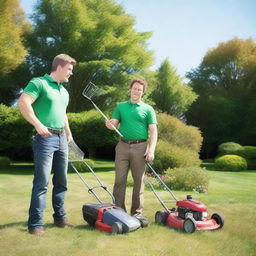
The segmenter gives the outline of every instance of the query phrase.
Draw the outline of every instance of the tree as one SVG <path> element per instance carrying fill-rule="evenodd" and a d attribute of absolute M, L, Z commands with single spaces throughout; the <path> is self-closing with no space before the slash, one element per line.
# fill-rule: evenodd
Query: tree
<path fill-rule="evenodd" d="M 197 69 L 190 71 L 187 76 L 190 80 L 190 85 L 199 96 L 198 100 L 192 105 L 187 114 L 188 122 L 193 125 L 199 126 L 204 136 L 204 141 L 202 150 L 206 157 L 216 154 L 217 146 L 223 142 L 232 141 L 242 144 L 252 144 L 256 139 L 256 133 L 252 132 L 255 128 L 255 107 L 256 70 L 256 43 L 252 39 L 244 40 L 235 38 L 227 42 L 221 43 L 215 48 L 208 51 Z"/>
<path fill-rule="evenodd" d="M 23 44 L 23 39 L 24 33 L 28 30 L 30 26 L 28 22 L 26 21 L 25 16 L 23 11 L 20 7 L 18 0 L 2 0 L 0 7 L 0 43 L 1 41 L 0 48 L 0 76 L 7 72 L 15 69 L 18 65 L 22 63 L 25 56 L 26 56 L 27 52 Z"/>
<path fill-rule="evenodd" d="M 24 45 L 24 37 L 31 27 L 30 23 L 25 19 L 24 11 L 20 8 L 18 0 L 2 0 L 0 7 L 0 51 L 0 103 L 7 105 L 12 105 L 14 100 L 17 96 L 20 90 L 20 82 L 25 78 L 28 73 L 27 69 L 23 70 L 25 69 L 20 64 L 24 61 L 24 57 L 26 56 L 27 52 Z"/>
<path fill-rule="evenodd" d="M 172 67 L 167 58 L 162 63 L 156 74 L 156 87 L 152 94 L 152 98 L 155 103 L 156 108 L 159 112 L 163 112 L 178 117 L 183 117 L 185 112 L 187 111 L 189 107 L 197 98 L 196 94 L 192 91 L 191 87 L 186 86 L 182 81 L 180 77 L 176 74 L 176 70 Z"/>
<path fill-rule="evenodd" d="M 148 32 L 137 33 L 133 27 L 136 22 L 133 17 L 125 13 L 123 7 L 117 4 L 112 0 L 89 0 L 85 1 L 81 0 L 39 0 L 33 16 L 34 31 L 27 37 L 29 56 L 26 62 L 31 64 L 30 70 L 31 76 L 40 75 L 45 72 L 49 72 L 52 59 L 56 55 L 63 52 L 69 54 L 77 60 L 78 64 L 74 70 L 74 75 L 67 86 L 70 93 L 71 99 L 68 111 L 77 112 L 91 108 L 91 104 L 82 97 L 82 91 L 85 85 L 90 81 L 105 89 L 107 93 L 101 97 L 98 103 L 104 109 L 112 105 L 116 102 L 116 97 L 119 101 L 126 98 L 127 84 L 131 77 L 135 74 L 142 72 L 150 66 L 152 62 L 152 52 L 148 51 L 146 41 L 152 34 Z"/>

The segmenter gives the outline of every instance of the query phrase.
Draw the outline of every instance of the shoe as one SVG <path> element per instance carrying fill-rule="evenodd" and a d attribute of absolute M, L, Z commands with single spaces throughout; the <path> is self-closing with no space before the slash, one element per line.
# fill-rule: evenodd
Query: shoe
<path fill-rule="evenodd" d="M 56 224 L 56 226 L 61 228 L 68 227 L 75 227 L 66 220 L 56 221 L 55 219 L 54 224 L 55 226 Z"/>
<path fill-rule="evenodd" d="M 45 231 L 41 228 L 33 228 L 35 229 L 30 229 L 28 230 L 29 234 L 32 234 L 37 236 L 41 236 L 45 234 Z"/>
<path fill-rule="evenodd" d="M 147 218 L 147 217 L 141 215 L 143 214 L 136 214 L 134 215 L 133 216 L 138 219 L 140 223 L 142 228 L 145 227 L 147 227 L 149 224 L 149 222 Z"/>

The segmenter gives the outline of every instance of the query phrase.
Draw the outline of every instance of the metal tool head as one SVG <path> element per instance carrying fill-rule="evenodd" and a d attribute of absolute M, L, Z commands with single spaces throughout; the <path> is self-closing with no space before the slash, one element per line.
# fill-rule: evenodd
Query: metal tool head
<path fill-rule="evenodd" d="M 93 83 L 91 82 L 89 82 L 84 89 L 82 93 L 83 96 L 90 100 L 92 100 L 92 99 L 105 93 L 105 91 L 101 88 L 100 88 Z"/>
<path fill-rule="evenodd" d="M 69 142 L 68 146 L 69 152 L 68 158 L 70 162 L 81 161 L 85 160 L 84 159 L 84 153 L 77 145 L 74 141 L 70 141 L 72 142 Z"/>

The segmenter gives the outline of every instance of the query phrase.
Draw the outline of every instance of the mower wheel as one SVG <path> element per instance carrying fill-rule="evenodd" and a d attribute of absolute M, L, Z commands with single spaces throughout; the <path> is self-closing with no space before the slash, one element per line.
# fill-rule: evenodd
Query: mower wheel
<path fill-rule="evenodd" d="M 119 234 L 123 233 L 122 223 L 120 222 L 114 222 L 113 226 L 112 224 L 112 229 L 111 233 L 114 234 Z"/>
<path fill-rule="evenodd" d="M 155 223 L 162 225 L 165 225 L 166 223 L 167 217 L 167 213 L 163 211 L 157 211 L 155 215 Z"/>
<path fill-rule="evenodd" d="M 195 232 L 196 228 L 196 223 L 194 219 L 190 218 L 186 218 L 183 224 L 183 228 L 186 233 L 191 233 Z"/>
<path fill-rule="evenodd" d="M 219 223 L 219 228 L 217 229 L 221 229 L 223 227 L 224 223 L 224 219 L 220 214 L 216 213 L 214 213 L 213 215 L 212 213 L 211 219 L 214 219 L 217 223 L 218 225 Z"/>

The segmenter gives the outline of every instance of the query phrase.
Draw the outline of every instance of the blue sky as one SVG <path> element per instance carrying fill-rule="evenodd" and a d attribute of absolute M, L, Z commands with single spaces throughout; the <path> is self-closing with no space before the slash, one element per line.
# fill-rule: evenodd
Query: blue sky
<path fill-rule="evenodd" d="M 153 35 L 149 41 L 148 49 L 154 51 L 155 62 L 151 70 L 158 68 L 164 58 L 168 58 L 172 65 L 176 68 L 179 75 L 183 76 L 193 68 L 197 67 L 208 50 L 217 46 L 219 42 L 224 42 L 236 37 L 243 39 L 253 38 L 256 42 L 256 0 L 157 0 L 117 0 L 117 3 L 122 4 L 125 8 L 126 12 L 133 15 L 136 19 L 136 23 L 135 27 L 137 31 L 152 31 Z M 21 5 L 28 15 L 32 11 L 32 7 L 36 0 L 21 0 Z"/>

